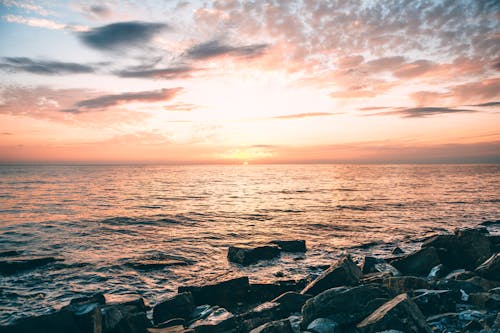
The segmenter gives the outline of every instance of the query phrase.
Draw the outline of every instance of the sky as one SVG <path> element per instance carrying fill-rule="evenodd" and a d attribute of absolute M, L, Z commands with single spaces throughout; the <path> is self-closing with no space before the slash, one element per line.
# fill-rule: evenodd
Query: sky
<path fill-rule="evenodd" d="M 247 1 L 229 0 L 199 1 L 166 0 L 162 1 L 43 1 L 0 0 L 0 162 L 183 163 L 500 163 L 500 2 L 484 0 L 400 0 L 396 1 L 354 0 Z"/>

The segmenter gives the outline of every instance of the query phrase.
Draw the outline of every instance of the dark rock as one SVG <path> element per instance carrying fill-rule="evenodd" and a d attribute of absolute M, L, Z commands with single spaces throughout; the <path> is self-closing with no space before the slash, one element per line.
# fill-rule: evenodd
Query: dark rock
<path fill-rule="evenodd" d="M 262 325 L 250 331 L 250 333 L 294 333 L 290 321 L 287 319 L 282 319 L 284 320 L 274 321 L 270 322 Z"/>
<path fill-rule="evenodd" d="M 468 294 L 477 292 L 481 292 L 485 291 L 483 288 L 477 285 L 470 282 L 458 280 L 448 280 L 444 279 L 446 280 L 440 280 L 435 282 L 432 286 L 437 289 L 452 290 L 460 292 L 460 290 Z M 424 289 L 429 289 L 427 288 L 421 288 Z"/>
<path fill-rule="evenodd" d="M 187 318 L 194 309 L 195 305 L 193 297 L 190 292 L 184 292 L 186 293 L 181 293 L 162 302 L 158 304 L 153 307 L 153 322 L 157 324 L 173 318 Z"/>
<path fill-rule="evenodd" d="M 330 319 L 326 318 L 318 318 L 313 321 L 307 326 L 307 330 L 311 332 L 312 333 L 333 333 L 338 325 L 336 322 Z"/>
<path fill-rule="evenodd" d="M 155 325 L 155 328 L 166 328 L 178 326 L 184 327 L 185 323 L 186 325 L 186 320 L 183 318 L 175 318 L 168 320 L 159 324 Z"/>
<path fill-rule="evenodd" d="M 413 295 L 412 299 L 422 312 L 426 316 L 430 316 L 435 315 L 440 313 L 455 312 L 456 310 L 456 302 L 460 300 L 460 293 L 456 291 L 450 290 L 435 290 L 421 289 L 413 291 L 412 295 Z"/>
<path fill-rule="evenodd" d="M 303 321 L 303 326 L 307 327 L 314 319 L 327 317 L 335 321 L 340 325 L 356 323 L 368 315 L 382 304 L 391 298 L 391 292 L 386 288 L 379 285 L 363 285 L 351 288 L 345 287 L 340 287 L 329 289 L 306 301 L 302 309 Z"/>
<path fill-rule="evenodd" d="M 459 269 L 448 273 L 445 277 L 445 279 L 464 280 L 466 280 L 474 276 L 474 273 L 469 271 L 467 271 L 464 269 Z"/>
<path fill-rule="evenodd" d="M 465 331 L 469 332 L 472 331 L 479 331 L 483 329 L 484 328 L 482 324 L 478 321 L 477 320 L 473 320 L 471 321 L 465 325 Z"/>
<path fill-rule="evenodd" d="M 281 251 L 286 252 L 306 252 L 306 244 L 305 240 L 274 240 L 269 243 L 277 245 L 280 249 Z"/>
<path fill-rule="evenodd" d="M 176 326 L 172 326 L 163 328 L 148 328 L 147 331 L 149 333 L 194 333 L 195 331 L 191 329 L 185 329 L 183 325 L 174 325 Z"/>
<path fill-rule="evenodd" d="M 408 275 L 423 276 L 427 276 L 432 268 L 441 263 L 436 249 L 432 247 L 427 247 L 415 252 L 393 260 L 390 263 L 397 269 L 404 274 Z"/>
<path fill-rule="evenodd" d="M 500 253 L 496 253 L 493 255 L 488 259 L 476 268 L 475 272 L 479 275 L 485 278 L 493 280 L 500 281 Z"/>
<path fill-rule="evenodd" d="M 57 261 L 62 261 L 63 259 L 53 257 L 31 256 L 15 256 L 13 257 L 2 257 L 0 260 L 0 274 L 7 275 L 14 274 L 22 271 L 34 269 Z"/>
<path fill-rule="evenodd" d="M 291 291 L 283 294 L 272 300 L 271 302 L 280 304 L 280 309 L 286 313 L 300 312 L 301 309 L 304 304 L 312 295 L 307 295 Z"/>
<path fill-rule="evenodd" d="M 434 280 L 445 277 L 450 271 L 445 265 L 441 264 L 438 265 L 432 268 L 427 277 L 427 279 L 432 280 Z"/>
<path fill-rule="evenodd" d="M 163 259 L 161 260 L 140 260 L 127 263 L 127 266 L 131 267 L 138 270 L 143 270 L 145 271 L 150 270 L 161 269 L 166 267 L 175 266 L 184 266 L 189 265 L 189 263 L 184 261 L 173 259 Z"/>
<path fill-rule="evenodd" d="M 225 307 L 230 307 L 238 302 L 245 301 L 248 296 L 249 288 L 249 281 L 248 277 L 239 277 L 210 285 L 198 286 L 186 286 L 178 288 L 178 293 L 191 292 L 193 296 L 195 305 L 211 304 L 209 305 L 217 305 Z"/>
<path fill-rule="evenodd" d="M 483 293 L 471 293 L 469 296 L 469 302 L 479 308 L 484 309 L 496 311 L 500 310 L 500 295 L 486 292 L 481 292 Z"/>
<path fill-rule="evenodd" d="M 398 294 L 418 289 L 430 289 L 430 285 L 425 279 L 417 277 L 409 276 L 402 276 L 400 277 L 390 277 L 383 280 L 383 285 L 394 292 L 396 294 Z"/>
<path fill-rule="evenodd" d="M 236 317 L 225 309 L 218 307 L 213 307 L 211 312 L 204 319 L 197 320 L 188 327 L 192 329 L 197 333 L 218 333 L 231 330 L 236 328 Z"/>
<path fill-rule="evenodd" d="M 379 271 L 375 269 L 375 264 L 385 262 L 383 259 L 370 256 L 365 256 L 363 262 L 361 269 L 363 274 L 366 274 L 378 272 Z"/>
<path fill-rule="evenodd" d="M 147 319 L 146 312 L 148 308 L 141 297 L 136 295 L 106 295 L 106 305 L 102 307 L 103 327 L 103 333 L 147 333 L 147 328 L 151 326 L 149 319 Z"/>
<path fill-rule="evenodd" d="M 473 276 L 465 281 L 476 285 L 486 291 L 490 289 L 495 288 L 500 286 L 500 281 L 496 281 L 485 279 L 481 277 L 477 276 Z"/>
<path fill-rule="evenodd" d="M 328 289 L 340 286 L 350 286 L 358 284 L 362 274 L 361 270 L 358 267 L 352 260 L 350 256 L 345 256 L 333 265 L 324 272 L 301 291 L 302 294 L 309 294 L 316 295 L 325 290 Z"/>
<path fill-rule="evenodd" d="M 303 289 L 305 286 L 305 280 L 298 281 L 292 280 L 284 281 L 279 281 L 270 284 L 266 283 L 254 283 L 250 284 L 249 289 L 249 297 L 252 302 L 258 302 L 260 303 L 268 301 L 286 292 L 291 291 L 297 291 Z"/>
<path fill-rule="evenodd" d="M 75 298 L 70 301 L 70 305 L 82 304 L 95 303 L 102 305 L 106 304 L 106 300 L 104 294 L 100 293 L 98 293 L 91 296 L 87 296 Z"/>
<path fill-rule="evenodd" d="M 431 330 L 427 324 L 423 315 L 416 304 L 408 298 L 408 294 L 401 294 L 381 306 L 356 326 L 361 333 L 370 333 L 391 329 L 400 330 L 409 333 L 431 333 Z"/>
<path fill-rule="evenodd" d="M 405 253 L 405 251 L 404 251 L 399 247 L 394 248 L 391 252 L 392 254 L 397 255 Z"/>
<path fill-rule="evenodd" d="M 288 313 L 284 313 L 279 303 L 267 302 L 262 304 L 239 316 L 240 321 L 242 322 L 241 326 L 248 332 L 257 327 L 269 322 L 276 320 L 282 319 L 288 316 Z"/>
<path fill-rule="evenodd" d="M 436 248 L 439 256 L 440 262 L 453 269 L 456 268 L 464 268 L 468 270 L 472 270 L 474 269 L 492 255 L 491 248 L 491 242 L 488 236 L 479 230 L 475 229 L 460 229 L 455 231 L 455 235 L 438 235 L 426 241 L 422 244 L 423 248 L 433 247 Z"/>
<path fill-rule="evenodd" d="M 479 225 L 485 226 L 489 226 L 500 225 L 500 220 L 488 220 L 483 222 Z"/>
<path fill-rule="evenodd" d="M 280 255 L 280 248 L 277 246 L 271 246 L 268 245 L 264 246 L 253 247 L 233 246 L 229 246 L 228 253 L 227 257 L 229 261 L 240 264 L 245 266 L 253 264 L 261 260 L 267 260 L 275 258 Z"/>

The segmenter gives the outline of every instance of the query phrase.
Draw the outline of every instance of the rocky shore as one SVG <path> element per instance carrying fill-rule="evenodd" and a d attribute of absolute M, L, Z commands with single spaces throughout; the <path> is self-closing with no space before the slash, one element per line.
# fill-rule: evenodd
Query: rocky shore
<path fill-rule="evenodd" d="M 323 267 L 323 272 L 301 280 L 278 280 L 271 283 L 253 283 L 245 276 L 198 285 L 180 286 L 176 295 L 149 307 L 140 296 L 120 297 L 104 294 L 76 298 L 55 313 L 18 320 L 14 325 L 0 327 L 0 332 L 103 333 L 235 333 L 239 332 L 262 333 L 301 333 L 442 332 L 500 332 L 500 235 L 490 235 L 486 226 L 499 225 L 500 221 L 490 221 L 473 229 L 457 229 L 453 234 L 442 234 L 426 239 L 418 250 L 409 254 L 396 247 L 389 258 L 374 257 L 369 254 L 357 262 L 347 253 L 329 267 Z M 228 260 L 237 265 L 252 265 L 260 261 L 279 257 L 282 252 L 306 252 L 306 242 L 302 240 L 277 240 L 257 247 L 233 246 L 228 249 Z M 19 270 L 32 269 L 59 258 L 18 258 L 13 250 L 0 255 L 0 274 L 15 274 Z M 182 261 L 170 257 L 159 262 L 139 262 L 141 268 L 150 265 L 183 265 Z"/>

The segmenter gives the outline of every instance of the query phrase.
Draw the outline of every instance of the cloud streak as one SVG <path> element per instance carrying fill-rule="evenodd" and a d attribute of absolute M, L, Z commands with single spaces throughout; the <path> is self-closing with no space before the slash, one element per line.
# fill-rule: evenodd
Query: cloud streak
<path fill-rule="evenodd" d="M 76 63 L 68 62 L 37 60 L 25 57 L 5 57 L 0 64 L 0 69 L 13 72 L 25 72 L 34 74 L 45 75 L 79 74 L 91 73 L 95 72 L 95 68 L 91 66 Z"/>
<path fill-rule="evenodd" d="M 468 109 L 462 109 L 443 107 L 416 107 L 412 108 L 396 108 L 392 111 L 374 113 L 368 114 L 369 116 L 390 115 L 398 115 L 404 118 L 423 118 L 427 117 L 447 114 L 466 113 L 473 113 L 479 111 Z"/>
<path fill-rule="evenodd" d="M 305 113 L 293 114 L 278 116 L 271 117 L 268 119 L 276 119 L 280 120 L 293 119 L 299 119 L 315 117 L 319 117 L 330 116 L 338 114 L 338 113 L 318 112 L 314 112 L 310 113 Z"/>
<path fill-rule="evenodd" d="M 142 78 L 165 79 L 169 80 L 173 79 L 188 78 L 194 72 L 199 70 L 189 66 L 181 66 L 179 67 L 160 68 L 154 69 L 128 69 L 115 72 L 117 76 L 125 78 Z"/>
<path fill-rule="evenodd" d="M 3 20 L 7 22 L 13 23 L 24 24 L 33 27 L 43 28 L 53 30 L 66 30 L 70 31 L 79 32 L 87 31 L 89 27 L 78 25 L 71 25 L 59 23 L 51 20 L 39 18 L 18 16 L 19 15 L 10 15 L 12 14 L 3 16 Z"/>
<path fill-rule="evenodd" d="M 211 41 L 195 45 L 190 48 L 186 51 L 186 57 L 192 59 L 197 60 L 201 60 L 227 56 L 239 57 L 244 58 L 250 58 L 262 55 L 268 46 L 267 44 L 253 44 L 241 46 L 233 46 L 225 44 L 221 41 L 217 40 L 213 40 Z"/>

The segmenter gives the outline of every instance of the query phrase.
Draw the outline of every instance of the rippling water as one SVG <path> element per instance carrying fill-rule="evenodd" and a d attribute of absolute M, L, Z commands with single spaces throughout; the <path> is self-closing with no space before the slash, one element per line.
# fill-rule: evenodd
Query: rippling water
<path fill-rule="evenodd" d="M 33 166 L 0 166 L 0 251 L 20 250 L 28 254 L 64 257 L 63 262 L 11 276 L 0 276 L 0 323 L 6 323 L 20 316 L 39 314 L 60 306 L 78 293 L 92 293 L 98 290 L 113 293 L 139 293 L 152 304 L 166 295 L 174 293 L 178 285 L 204 281 L 224 275 L 249 275 L 252 281 L 273 281 L 275 272 L 283 272 L 286 278 L 302 278 L 316 265 L 330 263 L 344 251 L 359 255 L 367 251 L 359 246 L 372 243 L 369 252 L 386 255 L 396 244 L 408 249 L 417 245 L 419 239 L 430 234 L 499 219 L 500 185 L 500 165 L 368 165 L 192 166 Z M 294 238 L 307 240 L 308 251 L 305 256 L 293 254 L 284 255 L 272 264 L 262 263 L 245 269 L 226 262 L 227 245 Z M 132 260 L 158 254 L 178 255 L 195 261 L 194 265 L 141 272 L 124 265 Z"/>

